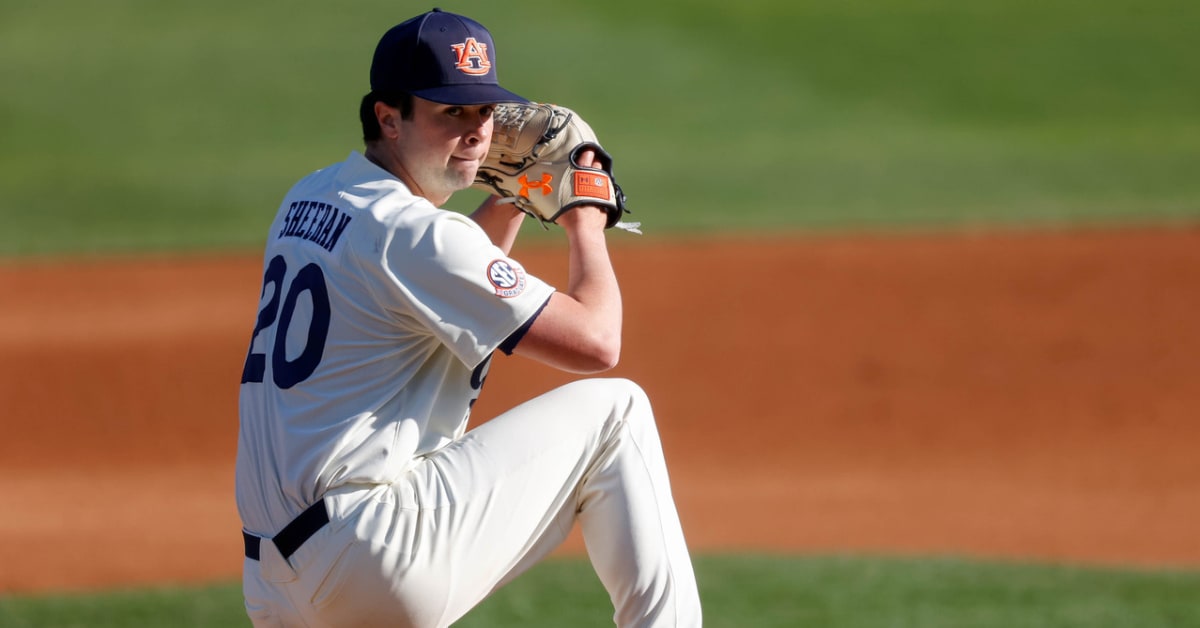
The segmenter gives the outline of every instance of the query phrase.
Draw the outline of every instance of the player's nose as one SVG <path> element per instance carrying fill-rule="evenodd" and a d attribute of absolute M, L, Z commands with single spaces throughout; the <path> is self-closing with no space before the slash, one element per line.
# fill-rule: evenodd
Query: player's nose
<path fill-rule="evenodd" d="M 478 121 L 480 122 L 471 126 L 464 135 L 464 140 L 467 145 L 471 146 L 475 146 L 486 141 L 490 141 L 490 128 L 486 123 L 486 119 Z"/>

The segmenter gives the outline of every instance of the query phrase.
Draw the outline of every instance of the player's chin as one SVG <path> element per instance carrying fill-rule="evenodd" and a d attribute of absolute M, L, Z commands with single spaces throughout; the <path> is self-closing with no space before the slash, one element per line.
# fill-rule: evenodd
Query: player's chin
<path fill-rule="evenodd" d="M 481 164 L 481 160 L 471 159 L 452 158 L 449 165 L 452 176 L 465 182 L 463 187 L 467 187 L 472 184 Z"/>

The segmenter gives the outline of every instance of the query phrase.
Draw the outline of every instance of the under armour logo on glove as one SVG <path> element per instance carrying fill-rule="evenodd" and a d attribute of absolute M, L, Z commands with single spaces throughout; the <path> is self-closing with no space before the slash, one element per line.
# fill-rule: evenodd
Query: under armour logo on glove
<path fill-rule="evenodd" d="M 522 197 L 529 198 L 529 189 L 532 187 L 540 190 L 544 196 L 550 194 L 553 190 L 549 183 L 554 177 L 548 173 L 543 173 L 540 182 L 532 182 L 528 180 L 527 175 L 523 174 L 518 178 L 518 182 L 521 186 L 518 195 Z"/>

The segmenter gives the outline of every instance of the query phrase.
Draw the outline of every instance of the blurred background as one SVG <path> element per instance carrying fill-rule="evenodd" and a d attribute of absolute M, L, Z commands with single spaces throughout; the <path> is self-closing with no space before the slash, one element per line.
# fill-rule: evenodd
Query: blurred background
<path fill-rule="evenodd" d="M 498 3 L 468 0 L 443 7 L 476 17 L 495 33 L 501 81 L 520 94 L 577 108 L 617 158 L 617 174 L 651 232 L 908 228 L 1190 220 L 1200 213 L 1200 86 L 1199 7 L 1189 0 L 1029 0 L 962 2 L 943 0 L 781 0 L 635 2 L 626 0 Z M 7 2 L 0 10 L 0 160 L 0 255 L 147 249 L 255 247 L 275 205 L 298 173 L 322 167 L 360 145 L 357 111 L 375 41 L 385 27 L 430 8 L 424 4 L 362 1 L 336 7 L 323 2 L 118 2 Z"/>

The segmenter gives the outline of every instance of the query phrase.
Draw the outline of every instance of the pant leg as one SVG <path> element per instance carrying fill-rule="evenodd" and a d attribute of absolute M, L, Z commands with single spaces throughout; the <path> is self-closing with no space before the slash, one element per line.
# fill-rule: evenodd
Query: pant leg
<path fill-rule="evenodd" d="M 285 611 L 287 604 L 280 586 L 266 581 L 260 574 L 260 562 L 246 558 L 243 564 L 243 592 L 246 612 L 255 628 L 282 628 L 289 623 L 285 620 Z"/>
<path fill-rule="evenodd" d="M 692 567 L 670 489 L 667 470 L 649 401 L 637 384 L 621 379 L 590 379 L 569 384 L 519 406 L 472 431 L 457 443 L 435 454 L 416 470 L 422 510 L 429 512 L 427 534 L 440 540 L 425 546 L 445 560 L 440 569 L 447 576 L 447 623 L 459 618 L 492 591 L 535 564 L 563 542 L 578 517 L 593 566 L 613 601 L 619 626 L 700 626 L 700 605 Z"/>
<path fill-rule="evenodd" d="M 630 393 L 625 420 L 609 442 L 607 454 L 597 460 L 598 465 L 586 479 L 583 487 L 579 518 L 591 562 L 613 601 L 616 611 L 614 619 L 618 626 L 668 626 L 697 627 L 701 625 L 701 607 L 691 562 L 670 488 L 669 479 L 660 441 L 649 402 L 642 390 L 635 387 Z"/>
<path fill-rule="evenodd" d="M 621 626 L 700 626 L 700 605 L 691 563 L 671 495 L 665 463 L 648 398 L 635 383 L 618 379 L 591 379 L 568 384 L 525 403 L 476 428 L 456 442 L 421 461 L 398 482 L 345 505 L 335 497 L 334 522 L 298 551 L 292 560 L 298 580 L 281 586 L 291 601 L 305 601 L 300 613 L 307 626 L 355 626 L 360 625 L 449 626 L 494 591 L 545 557 L 564 540 L 578 518 L 593 565 L 615 606 L 614 620 Z"/>

